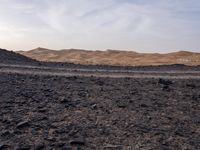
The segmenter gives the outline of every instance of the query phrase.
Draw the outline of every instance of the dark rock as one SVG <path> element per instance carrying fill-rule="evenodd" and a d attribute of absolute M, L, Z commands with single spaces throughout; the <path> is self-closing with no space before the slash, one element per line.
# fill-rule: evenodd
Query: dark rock
<path fill-rule="evenodd" d="M 39 62 L 37 61 L 22 55 L 18 53 L 16 53 L 12 51 L 10 51 L 3 49 L 0 48 L 0 63 L 9 64 L 15 64 L 13 65 L 19 64 L 34 65 L 38 65 Z"/>
<path fill-rule="evenodd" d="M 85 139 L 82 137 L 78 137 L 80 138 L 76 138 L 70 141 L 70 144 L 73 145 L 85 145 Z"/>
<path fill-rule="evenodd" d="M 56 140 L 56 138 L 50 136 L 50 137 L 47 138 L 48 141 L 55 142 Z"/>
<path fill-rule="evenodd" d="M 193 118 L 192 121 L 192 122 L 196 124 L 200 124 L 200 117 L 198 116 L 197 118 L 197 116 Z"/>
<path fill-rule="evenodd" d="M 102 135 L 108 136 L 110 133 L 110 127 L 108 126 L 101 126 L 103 127 L 99 128 L 99 133 Z"/>
<path fill-rule="evenodd" d="M 164 91 L 170 92 L 170 89 L 168 85 L 164 85 L 162 88 L 163 92 Z"/>
<path fill-rule="evenodd" d="M 78 93 L 78 96 L 84 98 L 87 96 L 87 92 L 83 91 L 82 91 Z"/>
<path fill-rule="evenodd" d="M 16 150 L 30 150 L 31 149 L 31 145 L 26 144 L 22 144 L 18 146 Z"/>
<path fill-rule="evenodd" d="M 10 147 L 8 145 L 1 143 L 0 144 L 0 150 L 6 150 Z"/>
<path fill-rule="evenodd" d="M 160 84 L 166 85 L 170 85 L 174 83 L 172 81 L 160 78 L 158 82 Z"/>
<path fill-rule="evenodd" d="M 56 147 L 61 148 L 62 148 L 67 144 L 64 142 L 58 142 L 57 144 L 56 142 Z"/>
<path fill-rule="evenodd" d="M 3 130 L 1 134 L 1 136 L 8 136 L 12 134 L 12 132 L 8 130 Z"/>
<path fill-rule="evenodd" d="M 196 95 L 192 95 L 192 99 L 196 101 L 198 101 L 199 98 L 200 100 L 200 97 L 199 97 Z M 200 95 L 199 94 L 199 96 L 200 96 Z"/>
<path fill-rule="evenodd" d="M 104 146 L 104 150 L 123 150 L 124 147 L 122 145 L 118 145 L 106 144 L 108 145 Z"/>
<path fill-rule="evenodd" d="M 45 92 L 52 92 L 53 90 L 49 88 L 45 89 L 42 90 Z"/>
<path fill-rule="evenodd" d="M 73 81 L 79 78 L 76 76 L 71 76 L 73 77 L 69 77 L 67 78 Z"/>
<path fill-rule="evenodd" d="M 196 85 L 191 83 L 187 83 L 186 85 L 187 87 L 196 88 Z"/>
<path fill-rule="evenodd" d="M 66 103 L 70 101 L 64 97 L 61 97 L 60 100 L 61 103 Z"/>
<path fill-rule="evenodd" d="M 117 103 L 117 106 L 120 108 L 126 108 L 127 105 L 124 103 Z"/>
<path fill-rule="evenodd" d="M 33 97 L 35 94 L 33 91 L 29 90 L 30 91 L 26 90 L 28 91 L 24 91 L 20 94 L 27 98 L 33 98 Z M 27 101 L 22 102 L 25 103 Z"/>
<path fill-rule="evenodd" d="M 22 128 L 30 126 L 29 121 L 24 121 L 22 122 L 21 122 L 17 124 L 17 128 Z"/>
<path fill-rule="evenodd" d="M 70 146 L 65 145 L 61 148 L 59 149 L 63 150 L 73 150 L 74 148 Z M 77 150 L 77 149 L 76 148 L 76 150 Z"/>
<path fill-rule="evenodd" d="M 135 124 L 137 125 L 133 125 L 137 128 L 135 129 L 141 133 L 147 133 L 151 131 L 151 128 L 145 125 L 139 124 Z"/>
<path fill-rule="evenodd" d="M 42 108 L 37 111 L 43 113 L 47 111 L 47 109 L 46 108 Z"/>
<path fill-rule="evenodd" d="M 97 108 L 97 104 L 93 104 L 91 107 L 93 110 Z"/>
<path fill-rule="evenodd" d="M 45 149 L 45 145 L 42 143 L 37 143 L 35 146 L 35 150 L 44 150 Z"/>
<path fill-rule="evenodd" d="M 147 107 L 149 106 L 143 103 L 139 105 L 141 106 L 139 107 Z"/>
<path fill-rule="evenodd" d="M 95 82 L 97 83 L 96 84 L 100 86 L 103 86 L 104 84 L 104 82 L 99 80 Z"/>
<path fill-rule="evenodd" d="M 118 107 L 121 108 L 126 108 L 128 105 L 128 101 L 124 100 L 117 100 L 116 102 Z"/>

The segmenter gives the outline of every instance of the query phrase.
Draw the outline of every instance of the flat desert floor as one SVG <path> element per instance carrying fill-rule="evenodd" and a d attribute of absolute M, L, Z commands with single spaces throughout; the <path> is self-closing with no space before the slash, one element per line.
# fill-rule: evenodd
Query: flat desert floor
<path fill-rule="evenodd" d="M 165 149 L 196 150 L 200 148 L 200 89 L 200 77 L 198 71 L 159 71 L 148 71 L 144 72 L 133 71 L 131 72 L 114 70 L 110 71 L 101 70 L 57 69 L 34 67 L 6 66 L 0 66 L 0 149 L 34 149 L 39 150 L 43 149 L 84 150 L 144 150 Z"/>

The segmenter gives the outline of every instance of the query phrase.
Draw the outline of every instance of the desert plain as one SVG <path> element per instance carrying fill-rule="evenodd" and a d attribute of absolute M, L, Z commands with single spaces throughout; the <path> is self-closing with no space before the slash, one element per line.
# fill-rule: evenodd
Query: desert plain
<path fill-rule="evenodd" d="M 178 149 L 183 150 L 198 150 L 200 146 L 200 66 L 187 66 L 178 64 L 158 66 L 132 66 L 126 67 L 98 65 L 87 65 L 52 62 L 40 62 L 10 51 L 0 50 L 0 150 L 9 149 L 20 150 L 55 150 L 59 149 L 66 150 L 153 150 L 157 149 L 166 150 Z"/>

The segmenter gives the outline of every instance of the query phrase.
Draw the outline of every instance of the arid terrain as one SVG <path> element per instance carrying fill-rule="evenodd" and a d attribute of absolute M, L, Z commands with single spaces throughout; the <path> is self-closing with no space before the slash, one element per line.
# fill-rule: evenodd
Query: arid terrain
<path fill-rule="evenodd" d="M 161 66 L 131 67 L 110 66 L 98 65 L 79 65 L 63 63 L 55 63 L 39 62 L 12 52 L 0 49 L 0 150 L 61 150 L 152 150 L 171 150 L 175 149 L 186 150 L 198 150 L 200 147 L 200 78 L 200 66 L 171 65 Z"/>
<path fill-rule="evenodd" d="M 57 50 L 53 50 L 42 48 L 38 48 L 28 51 L 19 51 L 18 53 L 22 54 L 29 57 L 40 61 L 61 62 L 90 65 L 113 65 L 118 66 L 116 65 L 123 66 L 136 66 L 157 65 L 163 65 L 180 64 L 189 65 L 193 66 L 200 65 L 200 53 L 196 53 L 187 51 L 180 51 L 172 53 L 165 54 L 153 53 L 139 53 L 131 51 L 118 51 L 114 50 L 98 51 L 100 50 L 95 51 L 91 51 L 76 49 L 66 49 L 58 51 Z"/>

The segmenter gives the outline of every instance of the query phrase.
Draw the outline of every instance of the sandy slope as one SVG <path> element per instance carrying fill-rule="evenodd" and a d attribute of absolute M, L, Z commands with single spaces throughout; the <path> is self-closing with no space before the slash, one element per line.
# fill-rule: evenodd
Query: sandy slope
<path fill-rule="evenodd" d="M 117 65 L 127 66 L 150 65 L 176 64 L 195 65 L 200 65 L 200 53 L 196 53 L 184 51 L 174 52 L 175 53 L 162 54 L 154 53 L 150 54 L 144 53 L 139 53 L 128 51 L 116 51 L 112 50 L 102 51 L 90 51 L 74 49 L 69 49 L 57 51 L 43 48 L 38 48 L 28 51 L 21 51 L 17 52 L 19 53 L 37 60 L 44 61 L 66 62 L 74 63 L 79 64 L 90 64 Z"/>

